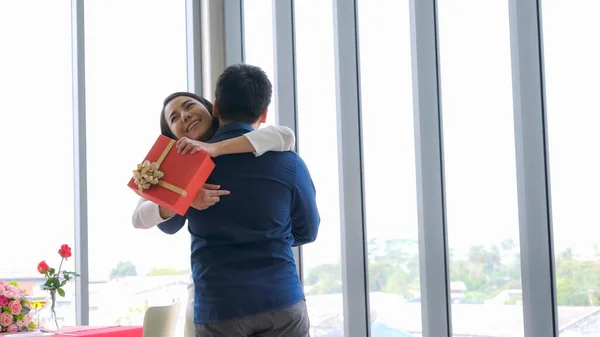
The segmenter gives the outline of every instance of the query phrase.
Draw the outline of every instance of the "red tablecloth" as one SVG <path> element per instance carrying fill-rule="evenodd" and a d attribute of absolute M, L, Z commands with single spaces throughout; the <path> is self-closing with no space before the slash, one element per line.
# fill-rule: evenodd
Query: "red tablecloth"
<path fill-rule="evenodd" d="M 70 327 L 61 329 L 55 336 L 59 337 L 70 337 L 75 336 L 80 337 L 87 336 L 104 337 L 102 336 L 111 337 L 142 337 L 143 333 L 143 328 L 140 326 L 128 326 L 106 327 L 89 327 Z"/>

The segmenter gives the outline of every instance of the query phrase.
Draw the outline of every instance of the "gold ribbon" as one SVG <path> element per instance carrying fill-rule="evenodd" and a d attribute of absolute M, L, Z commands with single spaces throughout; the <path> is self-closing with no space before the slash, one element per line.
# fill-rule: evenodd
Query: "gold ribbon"
<path fill-rule="evenodd" d="M 188 193 L 185 190 L 161 180 L 165 174 L 160 170 L 160 166 L 175 143 L 172 139 L 165 148 L 159 158 L 156 162 L 152 162 L 145 160 L 142 164 L 138 164 L 136 170 L 133 170 L 133 176 L 134 182 L 138 187 L 139 192 L 141 193 L 153 186 L 158 185 L 172 191 L 185 197 Z"/>

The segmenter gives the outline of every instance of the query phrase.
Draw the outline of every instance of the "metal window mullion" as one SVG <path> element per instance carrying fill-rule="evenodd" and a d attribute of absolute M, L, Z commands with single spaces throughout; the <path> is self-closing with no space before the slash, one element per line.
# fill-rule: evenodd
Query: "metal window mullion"
<path fill-rule="evenodd" d="M 227 66 L 244 62 L 244 34 L 243 11 L 243 0 L 223 0 L 224 35 L 225 55 L 225 66 Z"/>
<path fill-rule="evenodd" d="M 214 90 L 214 85 L 218 77 L 225 67 L 225 53 L 223 15 L 223 6 L 219 1 L 209 0 L 200 0 L 201 44 L 202 93 L 204 97 L 211 101 L 213 100 Z"/>
<path fill-rule="evenodd" d="M 295 47 L 294 4 L 294 0 L 272 0 L 273 11 L 274 71 L 275 69 L 274 82 L 275 103 L 277 112 L 276 121 L 277 125 L 283 125 L 291 128 L 296 135 L 296 151 L 298 151 L 297 103 L 296 80 Z M 299 277 L 302 283 L 303 281 L 302 247 L 294 247 L 293 251 Z"/>
<path fill-rule="evenodd" d="M 543 53 L 541 27 L 541 3 L 537 0 L 509 0 L 510 31 L 513 84 L 513 96 L 519 213 L 521 269 L 523 306 L 525 336 L 538 337 L 546 337 L 559 336 L 558 327 L 551 213 L 547 133 L 544 92 L 544 84 Z"/>
<path fill-rule="evenodd" d="M 214 93 L 214 86 L 219 76 L 228 65 L 244 63 L 243 24 L 243 7 L 242 0 L 200 0 L 201 42 L 201 55 L 202 93 L 207 99 L 212 100 Z"/>
<path fill-rule="evenodd" d="M 202 61 L 201 10 L 200 0 L 185 0 L 186 30 L 186 53 L 187 75 L 187 90 L 196 94 L 203 95 L 202 75 Z"/>
<path fill-rule="evenodd" d="M 345 337 L 360 337 L 369 336 L 369 301 L 366 251 L 367 251 L 364 207 L 363 164 L 361 141 L 361 116 L 358 36 L 356 0 L 334 0 L 334 36 L 337 112 L 338 152 L 338 165 L 339 173 L 342 264 L 344 319 Z"/>
<path fill-rule="evenodd" d="M 76 295 L 76 325 L 89 325 L 89 288 L 88 221 L 87 196 L 87 171 L 86 148 L 86 105 L 85 72 L 84 5 L 83 0 L 71 0 L 71 32 L 72 52 L 72 91 L 73 137 L 74 185 L 74 248 L 75 271 L 81 276 L 75 279 Z"/>
<path fill-rule="evenodd" d="M 452 336 L 451 321 L 447 230 L 446 223 L 444 181 L 443 150 L 438 38 L 437 25 L 437 2 L 433 0 L 410 0 L 411 39 L 414 117 L 415 123 L 415 144 L 417 187 L 420 268 L 421 305 L 423 332 L 424 337 Z"/>

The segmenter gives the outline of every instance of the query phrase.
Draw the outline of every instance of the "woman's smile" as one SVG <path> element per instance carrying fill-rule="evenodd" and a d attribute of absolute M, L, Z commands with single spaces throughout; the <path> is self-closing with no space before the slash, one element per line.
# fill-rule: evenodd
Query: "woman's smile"
<path fill-rule="evenodd" d="M 186 132 L 190 132 L 193 128 L 200 124 L 202 120 L 202 118 L 198 119 L 194 121 L 187 127 Z"/>

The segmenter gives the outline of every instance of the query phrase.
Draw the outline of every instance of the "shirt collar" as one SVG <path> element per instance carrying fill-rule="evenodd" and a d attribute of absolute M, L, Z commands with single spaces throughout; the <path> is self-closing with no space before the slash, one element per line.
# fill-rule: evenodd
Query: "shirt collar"
<path fill-rule="evenodd" d="M 249 132 L 254 131 L 254 129 L 249 125 L 245 123 L 239 122 L 233 122 L 226 124 L 219 127 L 213 137 L 218 137 L 226 133 L 237 130 L 241 130 Z"/>

